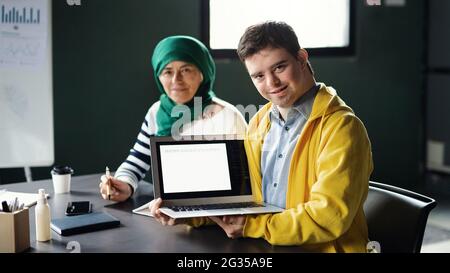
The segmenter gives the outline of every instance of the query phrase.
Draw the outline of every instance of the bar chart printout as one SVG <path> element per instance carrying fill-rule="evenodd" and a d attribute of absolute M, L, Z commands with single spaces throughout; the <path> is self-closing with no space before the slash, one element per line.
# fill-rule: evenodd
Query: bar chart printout
<path fill-rule="evenodd" d="M 51 0 L 0 0 L 0 168 L 6 168 L 44 166 L 52 165 L 54 160 L 53 121 L 53 110 L 52 47 Z"/>
<path fill-rule="evenodd" d="M 21 67 L 26 67 L 38 69 L 46 59 L 46 51 L 48 47 L 48 38 L 47 31 L 49 24 L 49 5 L 51 2 L 47 0 L 0 0 L 0 67 L 7 69 L 13 69 Z"/>
<path fill-rule="evenodd" d="M 39 24 L 41 19 L 41 9 L 34 7 L 16 7 L 14 6 L 10 7 L 4 4 L 0 5 L 0 23 L 5 24 Z"/>

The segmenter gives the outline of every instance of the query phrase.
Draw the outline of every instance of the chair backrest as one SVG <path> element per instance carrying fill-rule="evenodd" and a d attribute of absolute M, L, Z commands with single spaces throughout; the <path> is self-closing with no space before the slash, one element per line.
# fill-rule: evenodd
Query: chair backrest
<path fill-rule="evenodd" d="M 364 210 L 367 220 L 369 235 L 369 240 L 379 242 L 381 248 L 381 252 L 386 253 L 392 252 L 415 253 L 420 253 L 426 224 L 429 213 L 436 205 L 435 200 L 423 195 L 397 187 L 380 183 L 370 181 L 368 196 L 364 206 Z"/>

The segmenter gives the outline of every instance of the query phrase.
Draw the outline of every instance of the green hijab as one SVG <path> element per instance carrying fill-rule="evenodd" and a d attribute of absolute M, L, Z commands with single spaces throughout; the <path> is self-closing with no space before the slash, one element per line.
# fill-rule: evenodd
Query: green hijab
<path fill-rule="evenodd" d="M 159 79 L 159 75 L 168 64 L 174 61 L 182 61 L 190 63 L 194 65 L 200 70 L 203 75 L 203 80 L 198 89 L 194 97 L 201 97 L 202 105 L 202 110 L 212 102 L 212 99 L 215 95 L 212 89 L 215 78 L 215 64 L 207 48 L 199 41 L 193 37 L 185 36 L 170 36 L 160 41 L 153 52 L 152 63 L 156 84 L 161 94 L 160 99 L 160 106 L 156 115 L 156 120 L 158 127 L 157 136 L 170 136 L 172 125 L 185 114 L 182 112 L 175 116 L 171 115 L 173 109 L 177 104 L 171 99 L 167 95 Z M 189 107 L 191 114 L 190 121 L 195 120 L 194 111 L 194 107 L 193 103 L 194 99 L 184 104 Z"/>

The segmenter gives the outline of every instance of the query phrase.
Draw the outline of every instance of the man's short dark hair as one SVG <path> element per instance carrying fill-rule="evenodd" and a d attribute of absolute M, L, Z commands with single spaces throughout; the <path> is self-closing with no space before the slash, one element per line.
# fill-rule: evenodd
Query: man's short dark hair
<path fill-rule="evenodd" d="M 268 47 L 277 48 L 282 48 L 288 51 L 293 56 L 297 59 L 300 48 L 297 36 L 292 27 L 284 22 L 270 21 L 265 22 L 248 27 L 243 35 L 240 39 L 237 50 L 237 53 L 241 61 L 245 63 L 245 59 Z M 314 73 L 308 60 L 308 66 L 312 74 Z"/>

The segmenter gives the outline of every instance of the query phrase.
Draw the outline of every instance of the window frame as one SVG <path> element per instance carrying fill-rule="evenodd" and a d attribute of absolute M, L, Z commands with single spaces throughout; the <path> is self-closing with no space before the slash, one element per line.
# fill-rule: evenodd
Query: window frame
<path fill-rule="evenodd" d="M 356 42 L 355 39 L 355 23 L 356 5 L 355 0 L 349 0 L 350 5 L 349 32 L 349 45 L 345 47 L 334 47 L 312 48 L 305 48 L 308 52 L 310 56 L 318 57 L 341 56 L 351 56 L 355 55 Z M 201 0 L 201 39 L 207 47 L 214 58 L 221 59 L 239 59 L 235 49 L 211 49 L 209 41 L 210 41 L 210 27 L 209 23 L 210 13 L 209 4 L 210 0 Z"/>

